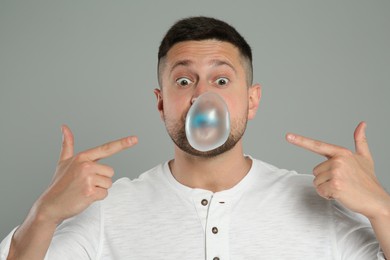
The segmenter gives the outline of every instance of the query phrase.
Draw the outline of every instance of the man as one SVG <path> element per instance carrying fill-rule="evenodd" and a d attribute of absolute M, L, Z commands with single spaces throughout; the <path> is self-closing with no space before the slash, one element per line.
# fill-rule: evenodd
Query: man
<path fill-rule="evenodd" d="M 261 95 L 261 86 L 252 83 L 252 59 L 250 47 L 234 28 L 219 20 L 203 17 L 195 17 L 179 21 L 168 31 L 160 46 L 158 73 L 160 88 L 155 90 L 158 110 L 175 145 L 174 159 L 154 168 L 132 181 L 125 178 L 118 180 L 111 189 L 112 168 L 97 161 L 137 144 L 137 137 L 128 137 L 73 155 L 73 135 L 68 127 L 63 126 L 63 145 L 53 182 L 35 203 L 24 222 L 2 242 L 1 259 L 51 259 L 215 259 L 385 259 L 385 255 L 390 256 L 390 197 L 379 184 L 374 174 L 374 167 L 365 136 L 365 123 L 360 123 L 355 131 L 356 152 L 293 134 L 286 135 L 289 142 L 324 156 L 328 159 L 313 169 L 314 178 L 279 169 L 249 156 L 244 156 L 242 142 L 247 120 L 255 117 Z M 200 95 L 207 92 L 215 92 L 223 98 L 230 112 L 231 131 L 228 139 L 221 147 L 203 153 L 191 147 L 186 137 L 184 123 L 189 108 Z"/>

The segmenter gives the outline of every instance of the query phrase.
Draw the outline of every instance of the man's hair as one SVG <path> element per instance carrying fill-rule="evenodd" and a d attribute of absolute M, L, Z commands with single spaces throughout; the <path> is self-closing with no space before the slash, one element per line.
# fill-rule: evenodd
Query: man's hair
<path fill-rule="evenodd" d="M 216 40 L 230 43 L 238 49 L 243 59 L 243 65 L 245 67 L 248 87 L 252 84 L 253 73 L 252 58 L 252 53 L 251 48 L 244 38 L 230 25 L 223 21 L 208 17 L 198 16 L 200 17 L 190 17 L 177 21 L 167 32 L 160 45 L 158 55 L 158 76 L 160 87 L 162 87 L 161 76 L 161 64 L 169 51 L 176 43 L 187 41 Z"/>

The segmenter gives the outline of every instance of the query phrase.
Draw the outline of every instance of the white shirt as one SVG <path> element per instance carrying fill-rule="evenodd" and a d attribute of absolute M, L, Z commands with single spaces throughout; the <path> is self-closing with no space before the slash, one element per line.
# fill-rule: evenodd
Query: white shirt
<path fill-rule="evenodd" d="M 371 226 L 367 219 L 344 208 L 336 202 L 326 200 L 317 195 L 312 183 L 313 177 L 277 168 L 258 160 L 253 159 L 252 166 L 248 174 L 235 186 L 231 189 L 215 193 L 200 189 L 192 189 L 181 184 L 174 179 L 167 163 L 155 167 L 134 180 L 123 178 L 116 181 L 105 200 L 94 204 L 77 216 L 63 222 L 57 229 L 45 259 L 105 259 L 154 259 L 208 259 L 232 260 L 251 259 L 312 259 L 354 259 L 385 259 L 380 250 Z M 1 260 L 6 259 L 13 231 L 1 244 Z"/>

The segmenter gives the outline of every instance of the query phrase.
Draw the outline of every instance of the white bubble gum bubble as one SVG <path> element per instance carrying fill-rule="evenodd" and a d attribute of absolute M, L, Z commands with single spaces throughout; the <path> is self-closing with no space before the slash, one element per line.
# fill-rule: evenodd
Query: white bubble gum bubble
<path fill-rule="evenodd" d="M 227 106 L 222 97 L 215 93 L 211 92 L 206 92 L 198 97 L 192 105 L 188 112 L 186 117 L 185 128 L 187 139 L 190 145 L 195 149 L 202 152 L 209 151 L 219 147 L 225 143 L 229 136 L 230 130 L 230 118 Z"/>

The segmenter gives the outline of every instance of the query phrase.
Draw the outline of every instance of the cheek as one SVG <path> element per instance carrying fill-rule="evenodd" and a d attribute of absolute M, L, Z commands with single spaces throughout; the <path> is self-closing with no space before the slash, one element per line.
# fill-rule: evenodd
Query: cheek
<path fill-rule="evenodd" d="M 225 100 L 227 104 L 231 118 L 240 118 L 247 115 L 248 107 L 247 99 L 243 98 L 236 98 L 238 99 L 233 99 Z"/>
<path fill-rule="evenodd" d="M 188 110 L 190 106 L 190 99 L 183 98 L 177 97 L 179 98 L 168 97 L 164 99 L 164 112 L 165 116 L 173 119 L 174 118 L 178 118 L 183 117 L 183 113 L 185 117 L 185 115 Z"/>

